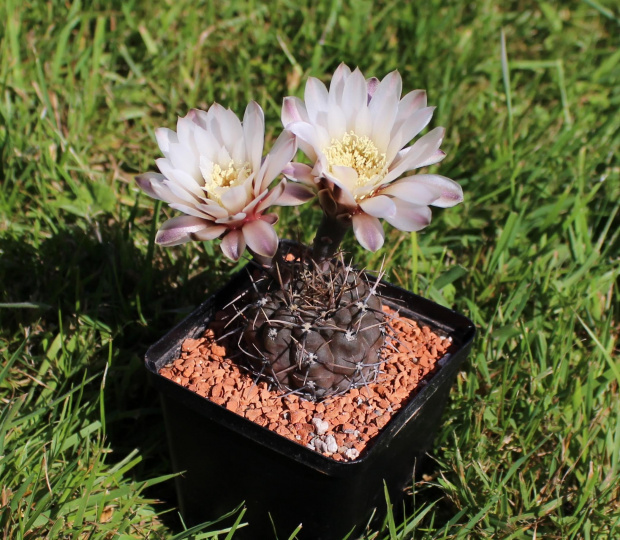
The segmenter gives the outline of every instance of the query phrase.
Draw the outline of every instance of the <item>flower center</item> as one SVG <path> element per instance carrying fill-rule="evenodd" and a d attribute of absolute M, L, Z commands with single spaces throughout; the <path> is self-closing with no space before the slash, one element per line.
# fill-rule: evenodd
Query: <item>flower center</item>
<path fill-rule="evenodd" d="M 326 148 L 324 152 L 330 167 L 337 166 L 344 166 L 353 168 L 357 172 L 358 178 L 356 186 L 361 187 L 379 182 L 387 173 L 386 154 L 380 152 L 374 143 L 369 137 L 365 136 L 360 137 L 353 132 L 348 132 L 339 140 L 332 140 L 331 145 Z"/>
<path fill-rule="evenodd" d="M 221 204 L 221 197 L 226 189 L 243 184 L 243 183 L 251 173 L 251 168 L 249 163 L 245 163 L 241 165 L 236 165 L 232 159 L 228 164 L 223 167 L 215 162 L 211 170 L 210 178 L 206 179 L 204 188 L 207 192 L 209 198 Z"/>

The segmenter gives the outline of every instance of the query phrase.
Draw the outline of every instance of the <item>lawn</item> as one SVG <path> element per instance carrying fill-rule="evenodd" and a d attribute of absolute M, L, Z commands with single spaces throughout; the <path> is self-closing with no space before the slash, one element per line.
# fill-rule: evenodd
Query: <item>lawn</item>
<path fill-rule="evenodd" d="M 327 79 L 341 61 L 380 77 L 398 68 L 406 91 L 423 87 L 437 109 L 431 127 L 446 126 L 445 161 L 432 169 L 461 183 L 466 202 L 450 210 L 435 210 L 432 225 L 418 233 L 403 233 L 386 225 L 386 247 L 374 254 L 361 250 L 350 235 L 343 246 L 369 269 L 385 265 L 389 280 L 469 315 L 480 332 L 451 394 L 428 473 L 410 486 L 404 518 L 388 519 L 382 529 L 368 529 L 367 538 L 616 538 L 620 535 L 620 363 L 618 358 L 620 249 L 620 8 L 610 0 L 503 2 L 326 0 L 314 1 L 110 1 L 4 0 L 0 4 L 0 182 L 0 533 L 6 538 L 229 538 L 244 521 L 242 508 L 197 531 L 186 530 L 179 519 L 157 395 L 147 383 L 142 358 L 146 348 L 226 280 L 237 267 L 222 257 L 216 241 L 163 249 L 153 243 L 158 224 L 177 213 L 140 194 L 132 178 L 156 166 L 155 127 L 174 127 L 177 115 L 218 102 L 241 114 L 250 98 L 264 106 L 270 142 L 278 133 L 281 101 L 285 95 L 302 95 L 307 75 Z M 320 213 L 308 205 L 282 211 L 279 236 L 311 241 Z"/>

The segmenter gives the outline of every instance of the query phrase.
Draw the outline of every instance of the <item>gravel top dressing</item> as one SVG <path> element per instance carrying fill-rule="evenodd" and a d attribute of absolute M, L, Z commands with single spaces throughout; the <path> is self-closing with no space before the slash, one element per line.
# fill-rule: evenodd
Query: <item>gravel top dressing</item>
<path fill-rule="evenodd" d="M 188 339 L 183 343 L 181 357 L 160 370 L 161 375 L 242 416 L 285 437 L 315 450 L 337 461 L 351 461 L 358 457 L 397 411 L 401 409 L 424 383 L 428 375 L 436 369 L 437 363 L 448 350 L 452 340 L 434 333 L 428 326 L 422 326 L 410 318 L 399 317 L 392 320 L 388 345 L 382 352 L 383 365 L 378 379 L 361 388 L 356 388 L 318 403 L 305 400 L 294 394 L 284 395 L 276 390 L 270 390 L 267 382 L 257 380 L 229 357 L 238 356 L 235 342 L 216 344 L 216 334 L 210 327 L 199 339 Z"/>

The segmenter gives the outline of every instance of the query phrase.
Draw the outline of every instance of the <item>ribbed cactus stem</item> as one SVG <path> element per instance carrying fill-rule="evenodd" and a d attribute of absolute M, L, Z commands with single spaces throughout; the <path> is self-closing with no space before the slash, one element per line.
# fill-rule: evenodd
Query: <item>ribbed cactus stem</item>
<path fill-rule="evenodd" d="M 237 344 L 247 361 L 246 368 L 258 376 L 267 378 L 284 392 L 295 392 L 309 399 L 319 400 L 366 384 L 378 375 L 381 362 L 380 352 L 384 345 L 384 332 L 387 322 L 377 290 L 379 282 L 371 283 L 364 273 L 345 263 L 342 253 L 334 257 L 317 262 L 308 254 L 306 248 L 281 246 L 279 261 L 270 268 L 252 269 L 252 287 L 241 294 L 217 316 L 227 336 L 235 335 Z M 347 228 L 340 227 L 342 235 Z M 330 253 L 326 247 L 321 253 Z"/>

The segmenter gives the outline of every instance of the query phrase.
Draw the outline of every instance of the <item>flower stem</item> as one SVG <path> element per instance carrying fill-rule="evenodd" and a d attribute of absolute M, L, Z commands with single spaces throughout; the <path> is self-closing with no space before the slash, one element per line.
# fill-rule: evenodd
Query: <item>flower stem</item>
<path fill-rule="evenodd" d="M 317 263 L 330 258 L 336 253 L 346 233 L 351 227 L 351 219 L 339 219 L 334 216 L 330 216 L 324 213 L 313 243 L 312 257 Z"/>
<path fill-rule="evenodd" d="M 247 249 L 251 254 L 254 261 L 257 265 L 263 268 L 268 269 L 272 267 L 274 263 L 274 258 L 265 257 L 256 253 L 249 248 Z M 275 257 L 278 258 L 278 253 L 276 253 Z"/>

